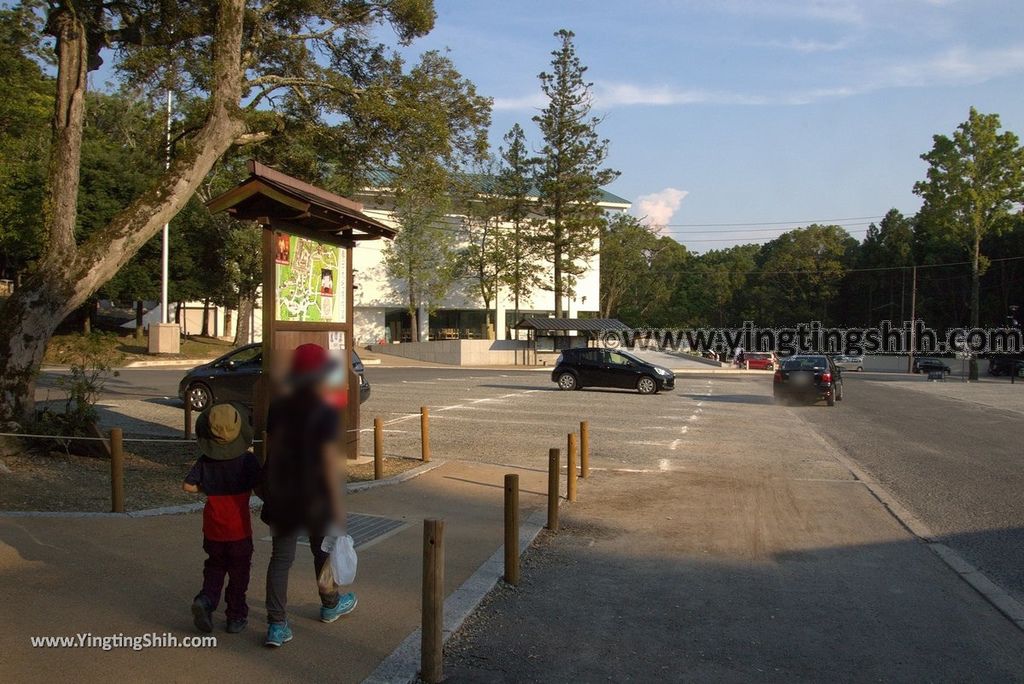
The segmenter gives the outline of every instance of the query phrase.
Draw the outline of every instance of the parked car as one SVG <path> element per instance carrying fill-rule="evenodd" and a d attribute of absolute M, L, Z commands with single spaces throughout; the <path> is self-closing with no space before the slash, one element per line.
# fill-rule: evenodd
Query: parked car
<path fill-rule="evenodd" d="M 863 371 L 864 356 L 860 355 L 837 355 L 832 358 L 834 364 L 838 367 L 844 370 Z"/>
<path fill-rule="evenodd" d="M 576 390 L 585 387 L 601 387 L 634 389 L 643 394 L 653 394 L 663 390 L 673 390 L 675 377 L 672 371 L 648 362 L 626 351 L 582 347 L 563 350 L 557 360 L 550 379 L 562 390 Z"/>
<path fill-rule="evenodd" d="M 745 352 L 743 358 L 749 369 L 756 370 L 773 370 L 778 367 L 779 363 L 778 358 L 774 352 Z"/>
<path fill-rule="evenodd" d="M 783 360 L 779 369 L 775 371 L 773 382 L 773 396 L 777 399 L 797 399 L 814 402 L 824 399 L 829 406 L 835 406 L 836 402 L 843 399 L 842 371 L 829 357 L 822 355 L 798 355 L 789 357 Z"/>
<path fill-rule="evenodd" d="M 209 363 L 200 365 L 188 371 L 179 383 L 178 397 L 183 401 L 189 401 L 194 411 L 202 411 L 213 402 L 232 401 L 251 407 L 253 402 L 253 392 L 257 381 L 262 373 L 262 347 L 260 342 L 238 348 Z M 360 387 L 360 403 L 366 402 L 370 394 L 370 386 L 364 375 L 364 366 L 357 353 L 352 351 L 352 366 L 359 379 Z"/>
<path fill-rule="evenodd" d="M 951 367 L 939 359 L 927 357 L 915 358 L 912 365 L 912 373 L 925 373 L 933 371 L 941 371 L 948 375 L 951 371 Z"/>
<path fill-rule="evenodd" d="M 1008 375 L 1012 372 L 1019 374 L 1024 368 L 1024 359 L 1010 355 L 1001 354 L 991 356 L 989 359 L 988 371 L 991 376 L 999 376 Z"/>

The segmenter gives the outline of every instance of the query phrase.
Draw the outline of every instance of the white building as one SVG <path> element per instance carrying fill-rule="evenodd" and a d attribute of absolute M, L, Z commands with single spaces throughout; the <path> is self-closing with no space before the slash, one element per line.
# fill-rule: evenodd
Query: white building
<path fill-rule="evenodd" d="M 354 331 L 356 343 L 361 345 L 407 341 L 411 338 L 410 322 L 404 285 L 389 278 L 383 260 L 386 245 L 382 240 L 368 244 L 358 244 L 354 251 L 353 264 L 357 289 L 354 296 Z M 486 313 L 475 279 L 466 279 L 455 284 L 450 293 L 429 317 L 428 334 L 430 339 L 486 339 Z M 563 316 L 570 317 L 599 313 L 599 257 L 595 254 L 575 284 L 573 295 L 563 300 Z M 495 337 L 499 340 L 512 338 L 515 312 L 513 300 L 503 288 L 491 306 L 494 312 Z M 549 289 L 538 288 L 526 298 L 520 298 L 519 313 L 521 317 L 554 315 L 554 293 Z M 392 216 L 382 192 L 367 191 L 356 195 L 355 199 L 363 203 L 365 213 L 387 225 L 401 229 Z M 603 190 L 599 205 L 608 213 L 626 212 L 632 205 L 629 201 Z M 552 264 L 542 260 L 546 281 L 552 281 Z M 448 220 L 454 225 L 461 224 L 462 217 L 452 215 Z"/>

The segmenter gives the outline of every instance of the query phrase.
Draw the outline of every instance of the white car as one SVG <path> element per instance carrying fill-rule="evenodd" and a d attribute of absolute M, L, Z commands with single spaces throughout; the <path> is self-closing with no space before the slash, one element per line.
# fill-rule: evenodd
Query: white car
<path fill-rule="evenodd" d="M 864 356 L 844 355 L 838 355 L 832 358 L 835 365 L 844 370 L 863 371 Z"/>

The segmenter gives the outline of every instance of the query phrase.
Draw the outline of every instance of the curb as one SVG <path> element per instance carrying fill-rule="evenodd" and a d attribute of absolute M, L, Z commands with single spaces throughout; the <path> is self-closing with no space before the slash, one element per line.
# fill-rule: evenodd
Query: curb
<path fill-rule="evenodd" d="M 497 584 L 504 572 L 504 548 L 500 547 L 469 578 L 444 601 L 444 622 L 442 639 L 445 644 Z M 406 637 L 398 647 L 388 655 L 368 677 L 363 680 L 364 684 L 392 684 L 396 682 L 417 682 L 420 668 L 420 655 L 421 629 L 416 629 Z M 538 507 L 521 526 L 519 541 L 520 557 L 529 548 L 545 525 L 547 510 L 543 507 Z"/>
<path fill-rule="evenodd" d="M 950 547 L 936 540 L 936 536 L 926 524 L 906 508 L 886 489 L 837 448 L 816 432 L 811 430 L 829 449 L 833 457 L 854 476 L 855 480 L 866 487 L 871 494 L 908 532 L 922 542 L 944 564 L 970 586 L 983 598 L 1020 630 L 1024 631 L 1024 605 L 988 578 L 985 574 Z M 798 418 L 810 427 L 803 418 Z"/>
<path fill-rule="evenodd" d="M 202 358 L 198 359 L 174 359 L 134 361 L 126 364 L 121 368 L 129 369 L 159 367 L 186 366 L 190 367 L 201 365 L 212 362 L 216 358 Z"/>
<path fill-rule="evenodd" d="M 64 518 L 68 519 L 87 518 L 141 518 L 192 513 L 203 510 L 206 502 L 198 501 L 193 503 L 158 507 L 122 513 L 109 512 L 69 511 L 0 511 L 0 519 L 9 518 Z M 446 461 L 438 460 L 409 470 L 393 477 L 374 481 L 352 483 L 346 484 L 346 494 L 352 494 L 380 487 L 396 485 L 417 477 L 444 464 Z M 259 509 L 264 502 L 254 494 L 250 500 L 250 510 Z"/>

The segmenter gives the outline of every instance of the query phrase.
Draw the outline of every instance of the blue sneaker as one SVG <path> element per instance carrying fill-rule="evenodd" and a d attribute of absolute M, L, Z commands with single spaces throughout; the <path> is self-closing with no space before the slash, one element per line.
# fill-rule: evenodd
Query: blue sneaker
<path fill-rule="evenodd" d="M 343 616 L 352 612 L 356 606 L 358 601 L 354 593 L 349 592 L 340 596 L 336 605 L 330 608 L 324 607 L 320 607 L 320 621 L 326 623 L 331 623 Z"/>
<path fill-rule="evenodd" d="M 293 638 L 293 634 L 291 629 L 287 622 L 282 623 L 270 623 L 268 627 L 267 636 L 265 642 L 265 646 L 272 647 L 279 647 Z"/>

